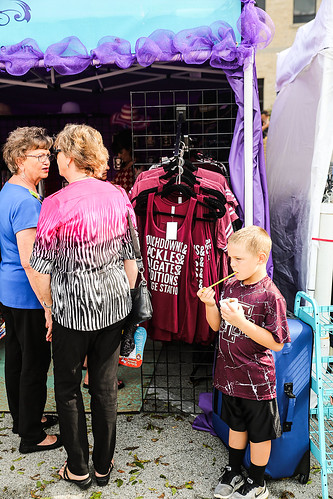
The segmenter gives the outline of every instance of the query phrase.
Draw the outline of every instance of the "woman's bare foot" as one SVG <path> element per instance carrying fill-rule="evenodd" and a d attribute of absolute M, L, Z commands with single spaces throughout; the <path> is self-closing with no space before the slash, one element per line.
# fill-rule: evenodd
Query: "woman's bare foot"
<path fill-rule="evenodd" d="M 84 480 L 88 478 L 89 476 L 88 472 L 86 475 L 76 475 L 70 472 L 69 468 L 67 466 L 67 474 L 69 479 L 72 480 Z M 64 471 L 67 463 L 65 462 L 61 469 L 60 469 L 58 473 L 61 477 L 63 480 L 64 478 Z"/>
<path fill-rule="evenodd" d="M 54 444 L 57 440 L 57 437 L 54 435 L 47 435 L 45 439 L 37 445 L 41 446 L 46 445 L 50 445 Z"/>
<path fill-rule="evenodd" d="M 95 476 L 100 478 L 103 477 L 107 476 L 110 472 L 110 471 L 114 466 L 114 459 L 112 459 L 110 469 L 106 475 L 102 475 L 95 471 Z"/>

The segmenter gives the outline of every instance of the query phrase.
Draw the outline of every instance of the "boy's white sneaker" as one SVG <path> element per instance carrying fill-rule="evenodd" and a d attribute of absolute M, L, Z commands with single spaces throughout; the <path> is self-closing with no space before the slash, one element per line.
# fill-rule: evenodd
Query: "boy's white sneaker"
<path fill-rule="evenodd" d="M 244 480 L 241 474 L 234 472 L 230 466 L 226 466 L 222 472 L 220 479 L 219 477 L 219 482 L 215 489 L 214 493 L 214 497 L 220 499 L 228 499 L 235 496 L 232 495 L 244 484 Z"/>
<path fill-rule="evenodd" d="M 254 483 L 252 479 L 248 477 L 243 485 L 232 495 L 232 499 L 265 499 L 270 495 L 266 486 L 266 482 L 265 481 L 262 487 Z"/>

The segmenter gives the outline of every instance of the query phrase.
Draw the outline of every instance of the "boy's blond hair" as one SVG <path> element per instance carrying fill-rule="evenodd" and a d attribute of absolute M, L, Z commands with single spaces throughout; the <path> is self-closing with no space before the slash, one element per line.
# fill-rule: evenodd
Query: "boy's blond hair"
<path fill-rule="evenodd" d="M 252 225 L 241 229 L 235 232 L 229 237 L 228 242 L 232 244 L 243 245 L 252 255 L 257 255 L 261 252 L 265 253 L 267 262 L 271 250 L 272 244 L 271 238 L 267 232 L 262 228 L 258 226 Z"/>

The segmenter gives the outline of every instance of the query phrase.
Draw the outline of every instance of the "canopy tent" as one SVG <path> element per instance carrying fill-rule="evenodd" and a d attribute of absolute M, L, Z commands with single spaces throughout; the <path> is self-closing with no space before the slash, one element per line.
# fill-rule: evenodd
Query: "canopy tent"
<path fill-rule="evenodd" d="M 179 6 L 178 0 L 170 0 L 166 2 L 150 0 L 142 0 L 134 6 L 129 3 L 103 2 L 92 2 L 88 0 L 80 0 L 49 2 L 46 8 L 42 8 L 40 0 L 28 0 L 28 3 L 23 1 L 12 1 L 2 2 L 2 5 L 8 5 L 7 9 L 2 10 L 2 23 L 4 35 L 8 44 L 15 45 L 19 40 L 30 39 L 35 39 L 41 51 L 46 52 L 48 47 L 70 37 L 77 37 L 86 48 L 87 54 L 101 44 L 104 37 L 114 35 L 121 40 L 125 40 L 130 44 L 129 48 L 134 49 L 138 39 L 148 34 L 161 29 L 177 33 L 185 29 L 191 29 L 195 26 L 207 26 L 221 19 L 232 27 L 238 42 L 240 42 L 240 35 L 237 29 L 237 21 L 241 12 L 240 2 L 231 0 L 224 1 L 216 0 L 209 0 L 203 4 L 194 5 L 192 0 L 183 0 Z"/>
<path fill-rule="evenodd" d="M 209 65 L 213 68 L 223 69 L 235 94 L 238 107 L 238 112 L 229 163 L 232 188 L 240 204 L 240 215 L 248 225 L 252 222 L 269 230 L 269 215 L 266 178 L 262 140 L 259 102 L 256 81 L 252 79 L 253 56 L 256 49 L 265 47 L 271 40 L 274 28 L 269 16 L 263 11 L 255 7 L 255 0 L 206 0 L 202 6 L 194 5 L 191 0 L 185 0 L 181 3 L 171 0 L 166 4 L 161 0 L 130 0 L 123 6 L 101 0 L 93 3 L 86 0 L 58 1 L 51 4 L 42 0 L 6 0 L 7 6 L 2 3 L 3 9 L 0 13 L 0 30 L 1 36 L 0 69 L 13 77 L 0 77 L 0 85 L 17 84 L 59 89 L 77 85 L 77 77 L 68 78 L 83 72 L 92 66 L 96 69 L 96 75 L 86 78 L 79 76 L 80 83 L 92 78 L 100 80 L 120 71 L 138 71 L 143 67 L 159 67 L 172 64 L 177 66 Z M 29 79 L 30 72 L 41 77 L 40 81 Z M 58 79 L 58 74 L 67 76 L 65 83 Z"/>
<path fill-rule="evenodd" d="M 277 87 L 278 95 L 274 104 L 271 117 L 267 145 L 267 165 L 275 273 L 275 280 L 286 298 L 289 306 L 292 310 L 295 293 L 300 290 L 313 294 L 314 288 L 318 242 L 318 237 L 321 204 L 333 149 L 332 119 L 333 111 L 333 7 L 331 0 L 323 0 L 314 20 L 299 28 L 293 46 L 279 54 L 277 65 Z"/>

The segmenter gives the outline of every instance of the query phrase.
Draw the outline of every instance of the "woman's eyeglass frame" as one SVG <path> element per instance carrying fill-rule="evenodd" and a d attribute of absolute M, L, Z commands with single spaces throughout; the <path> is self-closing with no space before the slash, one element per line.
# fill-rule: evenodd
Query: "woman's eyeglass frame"
<path fill-rule="evenodd" d="M 39 163 L 44 163 L 47 161 L 51 162 L 55 157 L 55 154 L 47 154 L 33 155 L 29 154 L 24 156 L 29 157 L 31 157 L 37 159 Z"/>

